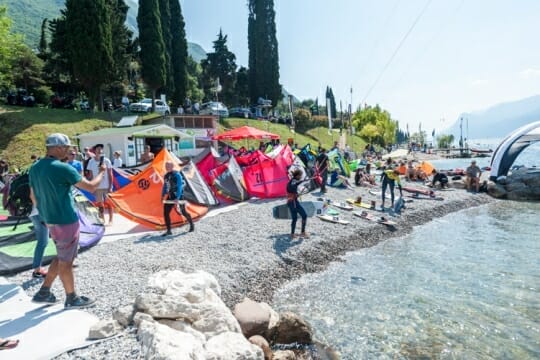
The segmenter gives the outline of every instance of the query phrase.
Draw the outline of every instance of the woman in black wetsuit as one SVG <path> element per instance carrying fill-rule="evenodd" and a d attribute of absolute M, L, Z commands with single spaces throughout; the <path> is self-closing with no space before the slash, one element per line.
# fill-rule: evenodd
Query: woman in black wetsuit
<path fill-rule="evenodd" d="M 287 204 L 289 208 L 291 215 L 292 222 L 291 223 L 291 238 L 295 238 L 296 236 L 295 232 L 298 215 L 299 213 L 302 219 L 301 228 L 301 232 L 300 236 L 304 237 L 308 237 L 308 235 L 305 231 L 307 220 L 307 215 L 305 209 L 301 205 L 298 199 L 298 186 L 303 182 L 308 180 L 301 180 L 302 175 L 302 171 L 299 169 L 297 169 L 292 172 L 292 177 L 289 181 L 287 185 Z"/>

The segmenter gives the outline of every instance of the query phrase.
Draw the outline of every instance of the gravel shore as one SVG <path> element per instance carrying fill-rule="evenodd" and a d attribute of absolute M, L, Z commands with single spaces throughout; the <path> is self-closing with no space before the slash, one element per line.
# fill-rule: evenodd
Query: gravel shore
<path fill-rule="evenodd" d="M 75 272 L 77 289 L 80 294 L 96 298 L 98 305 L 87 310 L 102 319 L 111 317 L 112 312 L 118 307 L 133 302 L 136 295 L 144 290 L 149 275 L 161 270 L 179 269 L 183 271 L 205 270 L 216 277 L 222 289 L 222 299 L 231 308 L 246 296 L 254 300 L 271 303 L 274 291 L 288 281 L 297 278 L 306 273 L 324 270 L 330 262 L 338 261 L 345 252 L 375 245 L 382 240 L 408 233 L 414 227 L 451 212 L 487 203 L 495 200 L 485 194 L 474 194 L 457 189 L 437 193 L 444 201 L 413 199 L 399 217 L 391 218 L 399 224 L 393 229 L 352 216 L 349 212 L 340 210 L 340 217 L 351 222 L 347 226 L 320 221 L 316 218 L 309 218 L 307 229 L 311 238 L 289 240 L 290 221 L 272 219 L 272 207 L 285 203 L 285 199 L 265 200 L 251 200 L 244 204 L 236 205 L 236 209 L 213 216 L 207 216 L 195 224 L 195 232 L 189 234 L 186 227 L 174 229 L 171 237 L 161 237 L 161 232 L 136 237 L 126 234 L 126 238 L 113 242 L 100 244 L 79 255 Z M 129 329 L 120 336 L 61 356 L 56 359 L 141 359 L 140 346 L 136 339 L 134 329 Z M 329 193 L 325 195 L 334 201 L 360 196 L 366 201 L 375 200 L 380 204 L 380 199 L 368 193 L 367 188 L 357 188 L 350 190 L 329 188 Z M 30 279 L 30 272 L 25 272 L 7 279 L 22 286 L 31 297 L 38 289 L 41 281 Z M 63 290 L 58 279 L 52 289 L 63 301 Z M 303 196 L 303 200 L 315 200 L 315 196 L 308 194 Z"/>

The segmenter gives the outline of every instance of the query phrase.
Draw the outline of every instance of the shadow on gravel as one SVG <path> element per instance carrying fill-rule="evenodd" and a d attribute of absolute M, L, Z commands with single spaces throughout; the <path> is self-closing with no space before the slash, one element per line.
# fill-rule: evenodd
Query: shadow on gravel
<path fill-rule="evenodd" d="M 290 262 L 291 258 L 287 256 L 284 256 L 288 249 L 292 247 L 296 246 L 302 243 L 304 239 L 300 237 L 295 239 L 291 241 L 290 234 L 279 234 L 277 235 L 271 235 L 270 237 L 273 241 L 273 248 L 277 256 L 286 262 Z"/>
<path fill-rule="evenodd" d="M 171 235 L 166 236 L 162 236 L 162 234 L 158 232 L 155 233 L 157 234 L 148 234 L 143 236 L 139 238 L 134 241 L 135 244 L 141 243 L 156 242 L 167 242 L 183 236 L 187 234 L 187 232 L 182 232 Z"/>

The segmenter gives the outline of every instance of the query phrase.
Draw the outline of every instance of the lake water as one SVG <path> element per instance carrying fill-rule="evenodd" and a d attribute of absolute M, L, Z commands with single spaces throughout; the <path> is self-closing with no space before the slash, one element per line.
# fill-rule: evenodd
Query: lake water
<path fill-rule="evenodd" d="M 278 311 L 288 310 L 301 314 L 312 324 L 317 339 L 332 345 L 341 352 L 343 359 L 540 359 L 540 233 L 538 229 L 540 203 L 500 201 L 494 203 L 453 213 L 414 229 L 411 234 L 387 240 L 373 247 L 350 253 L 345 257 L 346 262 L 333 264 L 325 272 L 307 275 L 275 292 L 274 305 Z M 539 156 L 525 153 L 515 163 L 534 162 Z M 470 160 L 461 158 L 457 167 L 466 166 Z"/>

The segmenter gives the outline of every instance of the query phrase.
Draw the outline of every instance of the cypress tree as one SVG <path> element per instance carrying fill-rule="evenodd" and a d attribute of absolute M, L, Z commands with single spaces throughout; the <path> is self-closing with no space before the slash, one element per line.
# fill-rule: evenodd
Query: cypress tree
<path fill-rule="evenodd" d="M 174 91 L 174 81 L 172 75 L 171 61 L 172 51 L 171 17 L 170 6 L 170 0 L 158 0 L 161 24 L 161 28 L 163 40 L 165 47 L 165 51 L 164 55 L 165 61 L 165 82 L 164 87 L 160 90 L 167 95 L 167 98 L 171 96 Z"/>
<path fill-rule="evenodd" d="M 281 86 L 279 83 L 279 66 L 278 45 L 276 33 L 274 3 L 273 0 L 249 0 L 248 6 L 249 10 L 248 23 L 249 72 L 249 80 L 250 96 L 252 103 L 256 103 L 259 97 L 263 97 L 271 100 L 274 107 L 281 98 Z"/>
<path fill-rule="evenodd" d="M 112 39 L 110 19 L 110 8 L 105 0 L 66 0 L 66 44 L 76 80 L 87 90 L 91 107 L 94 104 L 101 87 L 109 79 L 113 64 L 112 51 Z"/>
<path fill-rule="evenodd" d="M 155 100 L 157 89 L 165 85 L 166 81 L 165 54 L 166 50 L 162 34 L 162 30 L 158 3 L 154 0 L 140 0 L 137 18 L 139 33 L 141 72 L 143 80 L 152 92 L 152 99 Z M 154 100 L 152 106 L 152 111 L 155 111 Z"/>
<path fill-rule="evenodd" d="M 38 55 L 42 60 L 46 60 L 47 52 L 47 44 L 46 33 L 48 20 L 46 17 L 42 22 L 40 35 L 40 39 L 38 49 Z"/>
<path fill-rule="evenodd" d="M 128 52 L 130 45 L 130 40 L 132 36 L 132 32 L 127 28 L 125 24 L 129 8 L 126 4 L 124 0 L 109 0 L 111 19 L 111 31 L 113 35 L 112 47 L 113 67 L 111 70 L 111 75 L 110 82 L 121 82 L 127 77 L 127 71 L 130 59 L 130 55 Z"/>
<path fill-rule="evenodd" d="M 178 0 L 170 0 L 170 14 L 171 18 L 170 23 L 171 43 L 171 62 L 172 78 L 174 86 L 171 98 L 176 105 L 181 105 L 184 99 L 187 95 L 188 79 L 187 67 L 188 57 L 188 51 L 185 30 L 185 24 L 180 4 Z M 193 99 L 197 101 L 201 99 Z"/>

